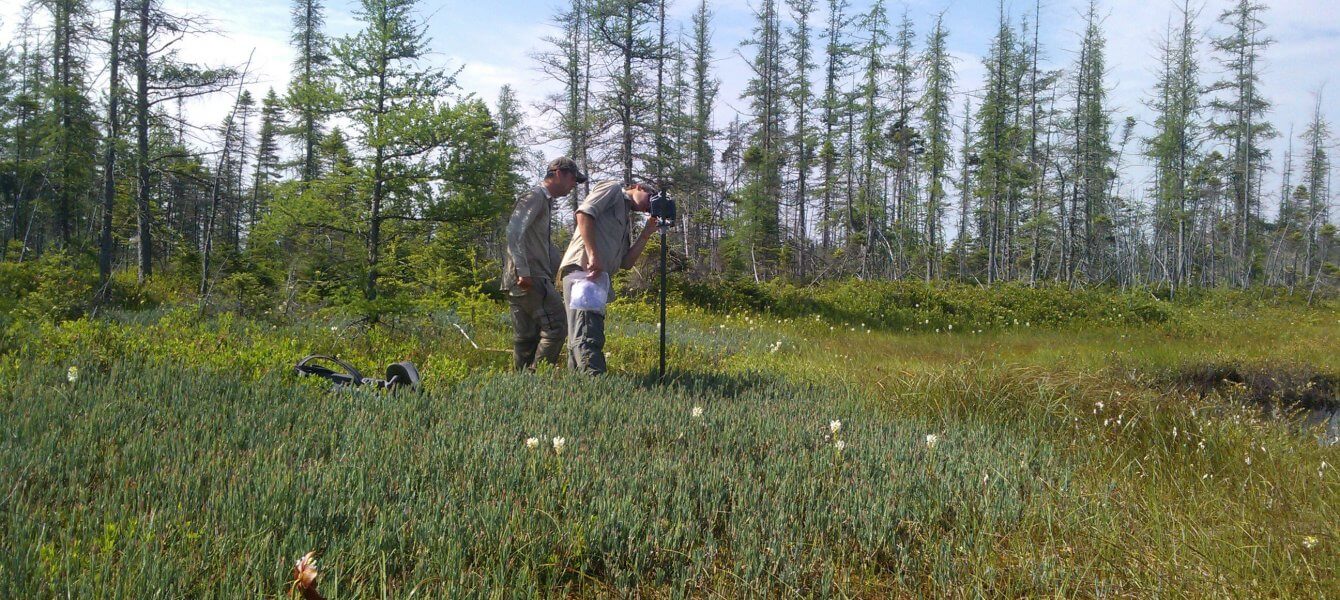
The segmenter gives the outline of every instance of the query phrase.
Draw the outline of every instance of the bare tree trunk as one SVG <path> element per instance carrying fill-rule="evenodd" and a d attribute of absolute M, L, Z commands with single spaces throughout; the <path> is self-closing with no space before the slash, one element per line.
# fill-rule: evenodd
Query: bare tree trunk
<path fill-rule="evenodd" d="M 114 220 L 116 147 L 119 141 L 120 131 L 119 100 L 120 34 L 122 23 L 122 0 L 113 0 L 113 16 L 111 24 L 111 34 L 109 62 L 109 80 L 108 132 L 104 157 L 103 190 L 103 207 L 101 223 L 99 261 L 100 287 L 99 295 L 105 300 L 110 294 L 109 285 L 112 267 L 113 243 L 112 229 Z"/>
<path fill-rule="evenodd" d="M 137 166 L 137 201 L 139 282 L 144 283 L 152 274 L 152 216 L 150 211 L 149 154 L 148 41 L 150 26 L 150 16 L 151 0 L 140 0 L 138 19 L 138 32 L 136 58 L 136 78 L 137 82 L 136 99 Z"/>

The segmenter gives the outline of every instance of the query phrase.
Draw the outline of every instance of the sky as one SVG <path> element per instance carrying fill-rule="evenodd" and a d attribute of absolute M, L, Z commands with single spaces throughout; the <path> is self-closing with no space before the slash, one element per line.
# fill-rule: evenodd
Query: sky
<path fill-rule="evenodd" d="M 531 54 L 545 47 L 544 36 L 558 33 L 551 17 L 569 3 L 563 0 L 423 0 L 418 13 L 426 22 L 433 56 L 442 66 L 462 68 L 458 80 L 462 93 L 472 93 L 493 104 L 502 85 L 512 85 L 538 131 L 546 127 L 534 106 L 560 86 L 538 69 Z M 1311 115 L 1319 91 L 1324 91 L 1323 113 L 1331 123 L 1340 123 L 1340 20 L 1334 11 L 1338 0 L 1267 0 L 1266 29 L 1276 44 L 1268 50 L 1262 76 L 1264 95 L 1275 105 L 1269 117 L 1282 135 L 1272 142 L 1274 172 L 1266 181 L 1279 181 L 1278 171 L 1291 127 L 1298 138 Z M 182 52 L 189 60 L 240 65 L 252 51 L 253 94 L 260 96 L 271 85 L 282 93 L 294 54 L 288 43 L 290 23 L 288 2 L 271 0 L 164 0 L 170 10 L 206 16 L 220 33 L 183 41 Z M 1115 123 L 1133 115 L 1138 121 L 1136 136 L 1149 135 L 1152 116 L 1145 106 L 1155 82 L 1158 61 L 1157 46 L 1175 12 L 1179 0 L 1099 0 L 1107 39 L 1110 98 Z M 958 77 L 960 95 L 980 89 L 985 72 L 981 63 L 997 24 L 997 0 L 891 0 L 885 3 L 895 22 L 905 10 L 923 37 L 936 14 L 943 13 Z M 746 61 L 752 50 L 740 46 L 754 25 L 753 7 L 758 0 L 711 0 L 716 75 L 722 83 L 714 120 L 724 126 L 744 104 L 739 97 L 749 73 Z M 1083 13 L 1088 0 L 1042 0 L 1041 35 L 1044 67 L 1063 67 L 1073 63 L 1083 28 Z M 332 37 L 354 32 L 359 26 L 353 14 L 356 1 L 327 0 L 327 31 Z M 187 109 L 193 122 L 219 123 L 232 100 L 218 96 L 196 102 Z M 1213 35 L 1224 31 L 1214 20 L 1233 0 L 1193 0 L 1202 7 L 1198 25 L 1202 33 Z M 0 0 L 0 39 L 9 39 L 22 16 L 26 0 Z M 671 32 L 687 27 L 698 0 L 670 0 Z M 1149 170 L 1132 144 L 1125 159 L 1127 182 L 1143 185 Z M 1012 0 L 1004 6 L 1016 21 L 1033 13 L 1034 0 Z M 1207 44 L 1202 44 L 1202 82 L 1207 84 L 1218 71 Z M 867 11 L 873 0 L 850 0 L 852 13 Z M 825 1 L 815 14 L 816 32 L 823 30 Z M 538 149 L 547 155 L 561 150 L 555 145 L 541 145 Z M 92 0 L 95 9 L 105 10 L 107 1 Z"/>

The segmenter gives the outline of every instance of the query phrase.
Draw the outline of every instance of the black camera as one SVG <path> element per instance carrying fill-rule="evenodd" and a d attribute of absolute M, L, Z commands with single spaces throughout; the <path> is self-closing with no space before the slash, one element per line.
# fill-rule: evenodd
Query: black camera
<path fill-rule="evenodd" d="M 651 199 L 650 214 L 657 218 L 660 226 L 669 227 L 674 227 L 676 218 L 676 206 L 674 200 L 666 193 L 663 192 L 658 194 Z"/>

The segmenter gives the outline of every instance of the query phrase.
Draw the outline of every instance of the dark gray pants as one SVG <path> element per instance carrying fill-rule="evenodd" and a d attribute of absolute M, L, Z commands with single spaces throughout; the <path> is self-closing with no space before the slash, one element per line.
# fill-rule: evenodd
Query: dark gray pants
<path fill-rule="evenodd" d="M 569 305 L 567 309 L 568 333 L 568 368 L 574 372 L 589 375 L 599 375 L 605 373 L 607 369 L 603 348 L 605 343 L 605 333 L 604 329 L 605 317 L 604 312 L 572 309 Z M 565 306 L 572 295 L 572 282 L 564 280 Z"/>
<path fill-rule="evenodd" d="M 557 366 L 564 339 L 567 335 L 567 326 L 563 311 L 563 302 L 551 281 L 547 279 L 535 279 L 531 289 L 516 296 L 517 289 L 508 297 L 514 328 L 514 367 L 517 371 L 534 369 L 538 359 Z"/>

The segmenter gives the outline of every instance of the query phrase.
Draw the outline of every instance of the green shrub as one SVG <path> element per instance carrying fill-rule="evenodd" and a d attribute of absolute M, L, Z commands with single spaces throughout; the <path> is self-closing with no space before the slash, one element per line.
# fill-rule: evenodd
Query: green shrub
<path fill-rule="evenodd" d="M 69 254 L 59 251 L 52 251 L 35 260 L 23 262 L 0 261 L 0 313 L 13 321 L 52 322 L 76 318 L 87 309 L 96 281 L 96 270 L 87 264 L 81 264 Z"/>
<path fill-rule="evenodd" d="M 1100 288 L 1075 290 L 1053 285 L 1031 287 L 1023 284 L 1001 284 L 989 287 L 945 283 L 927 284 L 922 282 L 849 280 L 808 287 L 776 282 L 760 284 L 745 280 L 714 281 L 676 281 L 673 289 L 680 302 L 721 312 L 754 312 L 792 319 L 816 315 L 834 323 L 894 330 L 986 330 L 1017 326 L 1024 327 L 1058 326 L 1073 323 L 1101 325 L 1166 322 L 1171 316 L 1167 304 L 1141 291 L 1122 292 Z"/>

